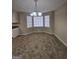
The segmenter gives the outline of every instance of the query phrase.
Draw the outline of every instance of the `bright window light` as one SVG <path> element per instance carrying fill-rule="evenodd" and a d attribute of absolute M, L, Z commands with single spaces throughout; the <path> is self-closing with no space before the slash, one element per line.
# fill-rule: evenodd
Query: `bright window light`
<path fill-rule="evenodd" d="M 27 16 L 27 28 L 33 27 L 32 26 L 32 17 L 31 16 Z"/>
<path fill-rule="evenodd" d="M 43 27 L 43 16 L 39 17 L 34 17 L 34 27 Z"/>
<path fill-rule="evenodd" d="M 49 15 L 47 16 L 45 16 L 45 27 L 50 27 L 50 19 Z"/>
<path fill-rule="evenodd" d="M 35 27 L 50 27 L 50 16 L 48 15 L 46 16 L 27 16 L 27 28 L 31 28 L 32 26 Z M 44 18 L 43 19 L 43 17 L 44 17 Z"/>

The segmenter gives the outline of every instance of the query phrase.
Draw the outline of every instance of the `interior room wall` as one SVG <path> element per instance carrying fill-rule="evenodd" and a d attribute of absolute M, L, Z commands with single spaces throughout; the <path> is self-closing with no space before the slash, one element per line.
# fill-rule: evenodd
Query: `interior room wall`
<path fill-rule="evenodd" d="M 44 15 L 50 15 L 50 28 L 27 28 L 27 21 L 26 23 L 27 18 L 26 18 L 28 14 L 29 13 L 22 12 L 18 12 L 19 17 L 20 29 L 20 34 L 27 34 L 31 32 L 37 32 L 42 31 L 52 33 L 54 32 L 54 26 L 53 28 L 54 24 L 54 12 L 51 11 L 51 12 L 44 13 Z"/>
<path fill-rule="evenodd" d="M 55 33 L 60 39 L 63 43 L 67 45 L 67 4 L 66 3 L 64 4 L 59 8 L 56 10 L 55 11 L 55 28 L 54 29 Z"/>
<path fill-rule="evenodd" d="M 17 12 L 13 11 L 12 14 L 12 23 L 18 23 L 18 21 Z"/>
<path fill-rule="evenodd" d="M 12 14 L 12 38 L 14 38 L 19 35 L 19 23 L 18 16 L 17 12 L 13 11 Z"/>

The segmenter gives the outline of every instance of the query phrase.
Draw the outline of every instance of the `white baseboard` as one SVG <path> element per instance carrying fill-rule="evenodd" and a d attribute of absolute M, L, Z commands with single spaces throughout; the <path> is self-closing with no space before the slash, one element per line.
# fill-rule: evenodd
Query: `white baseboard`
<path fill-rule="evenodd" d="M 67 45 L 58 35 L 54 33 L 55 37 L 56 36 L 66 47 Z"/>
<path fill-rule="evenodd" d="M 35 33 L 44 32 L 50 34 L 54 34 L 54 33 L 42 31 L 35 31 L 37 32 Z M 20 35 L 27 35 L 33 33 L 34 33 L 36 32 L 31 32 L 27 33 L 19 34 Z"/>

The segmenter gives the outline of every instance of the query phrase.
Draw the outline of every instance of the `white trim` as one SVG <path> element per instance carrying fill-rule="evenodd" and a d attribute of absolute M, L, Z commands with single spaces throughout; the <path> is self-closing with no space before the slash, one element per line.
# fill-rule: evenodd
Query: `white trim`
<path fill-rule="evenodd" d="M 55 36 L 67 47 L 67 45 L 58 35 L 54 33 Z"/>
<path fill-rule="evenodd" d="M 36 33 L 43 32 L 53 35 L 52 34 L 54 35 L 54 33 L 42 31 L 35 31 L 33 32 L 32 32 L 20 34 L 18 35 L 27 35 L 32 33 Z"/>

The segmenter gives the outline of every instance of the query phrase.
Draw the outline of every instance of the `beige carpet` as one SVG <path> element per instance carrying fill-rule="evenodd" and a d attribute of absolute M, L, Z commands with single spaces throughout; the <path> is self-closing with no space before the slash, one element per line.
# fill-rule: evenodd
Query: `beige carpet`
<path fill-rule="evenodd" d="M 22 55 L 24 58 L 25 59 L 67 59 L 67 54 L 66 56 L 67 52 L 67 47 L 62 44 L 55 36 L 47 33 L 39 32 L 41 33 L 32 33 L 27 35 L 23 35 L 19 36 L 14 39 L 13 39 L 12 43 L 13 47 L 12 45 L 13 50 L 11 51 L 13 51 L 13 55 L 20 56 L 18 55 Z"/>

